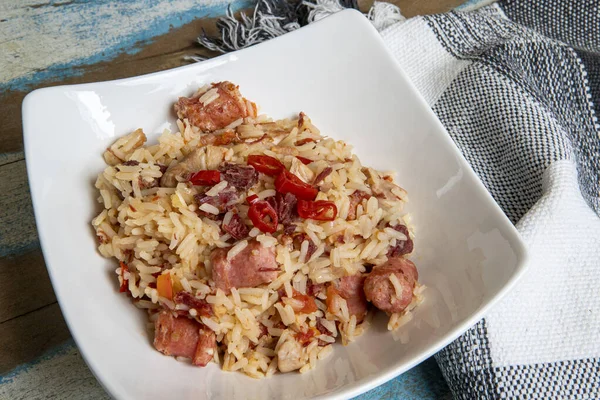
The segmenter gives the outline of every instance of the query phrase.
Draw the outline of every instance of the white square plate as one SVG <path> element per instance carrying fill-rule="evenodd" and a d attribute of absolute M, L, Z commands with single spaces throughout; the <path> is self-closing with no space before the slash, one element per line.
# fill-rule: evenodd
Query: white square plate
<path fill-rule="evenodd" d="M 198 64 L 124 80 L 42 89 L 27 95 L 23 105 L 24 134 L 28 174 L 42 249 L 60 306 L 78 346 L 95 375 L 113 396 L 120 399 L 167 398 L 188 399 L 221 398 L 299 399 L 311 397 L 348 398 L 375 387 L 414 366 L 443 347 L 471 325 L 512 286 L 523 271 L 527 253 L 517 233 L 465 161 L 438 120 L 388 52 L 376 30 L 356 11 L 344 11 L 307 27 L 259 45 Z M 319 363 L 317 370 L 301 375 L 293 373 L 256 381 L 239 373 L 223 373 L 215 363 L 201 369 L 165 356 L 154 350 L 145 328 L 145 315 L 130 304 L 128 297 L 117 294 L 113 260 L 103 259 L 96 251 L 96 240 L 90 222 L 97 212 L 95 177 L 104 167 L 102 152 L 118 137 L 140 127 L 154 140 L 165 127 L 175 128 L 172 104 L 179 96 L 189 95 L 202 84 L 226 79 L 239 84 L 243 94 L 257 103 L 265 114 L 282 119 L 304 110 L 324 134 L 350 142 L 365 165 L 398 171 L 398 181 L 409 193 L 416 234 L 414 256 L 428 300 L 415 311 L 415 318 L 396 336 L 386 330 L 382 315 L 365 335 L 345 348 L 337 344 L 333 355 Z"/>

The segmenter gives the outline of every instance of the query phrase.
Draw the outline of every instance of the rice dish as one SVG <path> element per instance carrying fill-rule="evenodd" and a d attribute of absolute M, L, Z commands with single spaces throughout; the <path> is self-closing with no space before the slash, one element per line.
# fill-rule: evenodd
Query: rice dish
<path fill-rule="evenodd" d="M 368 328 L 371 315 L 379 309 L 389 315 L 388 329 L 395 330 L 411 319 L 411 310 L 422 301 L 417 269 L 407 257 L 413 250 L 413 231 L 404 208 L 408 193 L 395 183 L 392 172 L 381 172 L 362 165 L 349 144 L 324 136 L 303 112 L 293 119 L 274 120 L 259 114 L 257 105 L 241 96 L 238 87 L 227 81 L 204 86 L 190 97 L 181 97 L 175 104 L 178 132 L 164 131 L 155 144 L 149 144 L 141 128 L 119 139 L 104 152 L 105 167 L 95 182 L 102 211 L 91 221 L 98 239 L 100 255 L 117 260 L 116 277 L 121 292 L 130 297 L 135 306 L 147 312 L 156 350 L 201 367 L 215 361 L 225 371 L 240 371 L 254 378 L 267 377 L 277 372 L 308 371 L 332 352 L 334 343 L 350 344 Z"/>

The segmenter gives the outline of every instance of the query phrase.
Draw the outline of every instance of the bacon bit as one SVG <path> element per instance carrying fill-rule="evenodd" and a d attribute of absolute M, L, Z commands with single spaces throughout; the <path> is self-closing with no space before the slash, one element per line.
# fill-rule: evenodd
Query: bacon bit
<path fill-rule="evenodd" d="M 361 203 L 363 199 L 367 199 L 371 197 L 370 195 L 365 192 L 359 190 L 355 190 L 349 197 L 350 203 L 349 201 L 349 206 L 347 218 L 348 221 L 355 220 L 356 216 L 357 206 Z"/>
<path fill-rule="evenodd" d="M 124 277 L 125 272 L 128 272 L 128 265 L 121 261 L 119 262 L 121 270 L 120 274 L 121 278 L 122 278 L 120 287 L 119 292 L 123 293 L 124 292 L 129 292 L 128 285 L 128 281 L 129 280 Z"/>
<path fill-rule="evenodd" d="M 209 317 L 213 315 L 213 311 L 211 305 L 204 300 L 196 298 L 196 297 L 189 293 L 184 291 L 180 291 L 175 295 L 173 299 L 176 304 L 183 304 L 187 306 L 191 309 L 195 309 L 200 316 Z"/>
<path fill-rule="evenodd" d="M 257 139 L 251 141 L 247 141 L 246 143 L 251 144 L 255 144 L 260 142 L 268 138 L 268 134 L 264 134 L 264 135 Z"/>
<path fill-rule="evenodd" d="M 313 162 L 313 161 L 307 158 L 299 156 L 296 156 L 297 159 L 301 161 L 304 165 L 307 165 Z"/>
<path fill-rule="evenodd" d="M 296 207 L 297 200 L 296 196 L 291 193 L 287 193 L 283 195 L 280 193 L 276 193 L 276 195 L 269 197 L 265 199 L 275 210 L 277 214 L 279 223 L 283 224 L 285 226 L 289 225 L 293 221 L 297 215 L 296 211 Z"/>
<path fill-rule="evenodd" d="M 303 138 L 305 139 L 301 139 L 295 142 L 295 146 L 301 146 L 307 143 L 316 142 L 314 139 L 310 138 Z"/>
<path fill-rule="evenodd" d="M 298 342 L 304 347 L 305 347 L 310 343 L 310 339 L 314 337 L 316 329 L 315 328 L 311 328 L 304 332 L 300 332 L 296 333 L 295 337 Z"/>
<path fill-rule="evenodd" d="M 307 284 L 307 288 L 306 289 L 307 295 L 315 297 L 320 294 L 325 292 L 325 284 L 321 283 L 313 283 L 310 279 Z"/>
<path fill-rule="evenodd" d="M 268 329 L 264 324 L 260 323 L 259 323 L 259 327 L 260 333 L 259 338 L 268 334 Z"/>
<path fill-rule="evenodd" d="M 248 227 L 244 223 L 238 213 L 234 213 L 231 218 L 228 224 L 223 224 L 222 228 L 225 232 L 230 234 L 234 239 L 240 240 L 244 238 L 248 235 L 249 231 Z"/>
<path fill-rule="evenodd" d="M 383 179 L 389 182 L 392 182 L 393 184 L 393 177 L 392 177 L 388 175 L 387 175 L 383 177 Z"/>
<path fill-rule="evenodd" d="M 300 112 L 299 114 L 298 123 L 298 128 L 301 128 L 303 126 L 306 115 L 304 112 Z"/>
<path fill-rule="evenodd" d="M 308 243 L 308 247 L 305 261 L 306 259 L 307 262 L 317 249 L 317 247 L 308 236 L 307 234 L 303 233 L 300 233 L 293 235 L 293 239 L 294 247 L 298 250 L 299 250 L 303 241 L 307 240 L 309 244 Z"/>
<path fill-rule="evenodd" d="M 395 230 L 404 234 L 407 238 L 407 240 L 397 240 L 395 246 L 390 248 L 387 254 L 387 257 L 390 258 L 398 257 L 403 255 L 411 253 L 413 251 L 414 245 L 412 239 L 410 239 L 408 228 L 405 225 L 399 224 L 398 225 L 391 227 Z"/>
<path fill-rule="evenodd" d="M 285 235 L 291 235 L 295 232 L 296 226 L 295 224 L 290 224 L 288 225 L 284 225 L 284 229 L 283 230 Z"/>
<path fill-rule="evenodd" d="M 258 180 L 258 174 L 254 167 L 247 165 L 242 165 L 231 163 L 225 163 L 220 166 L 219 170 L 221 173 L 221 180 L 225 180 L 232 186 L 241 190 L 247 190 L 256 184 Z"/>
<path fill-rule="evenodd" d="M 151 201 L 154 202 L 158 201 L 160 198 L 159 196 L 154 196 Z"/>
<path fill-rule="evenodd" d="M 97 234 L 97 238 L 100 244 L 105 244 L 109 242 L 108 237 L 104 231 L 100 230 L 98 230 Z"/>
<path fill-rule="evenodd" d="M 131 205 L 129 205 L 130 210 L 134 212 L 138 211 Z"/>
<path fill-rule="evenodd" d="M 333 170 L 332 169 L 331 167 L 327 167 L 317 175 L 313 181 L 313 185 L 317 185 L 321 183 L 325 178 L 331 174 Z"/>
<path fill-rule="evenodd" d="M 321 320 L 324 318 L 318 318 L 315 326 L 318 331 L 322 334 L 331 335 L 331 333 L 321 322 Z"/>
<path fill-rule="evenodd" d="M 164 174 L 168 168 L 166 165 L 160 164 L 155 164 L 158 166 L 161 173 Z"/>

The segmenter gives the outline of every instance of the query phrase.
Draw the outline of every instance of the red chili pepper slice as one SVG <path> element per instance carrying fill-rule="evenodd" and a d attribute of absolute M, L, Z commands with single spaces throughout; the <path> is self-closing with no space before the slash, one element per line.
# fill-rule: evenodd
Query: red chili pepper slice
<path fill-rule="evenodd" d="M 248 164 L 254 167 L 258 171 L 270 176 L 275 176 L 279 174 L 285 167 L 279 160 L 273 157 L 264 155 L 249 155 L 248 158 Z"/>
<path fill-rule="evenodd" d="M 324 200 L 314 201 L 298 200 L 297 206 L 297 210 L 300 217 L 313 219 L 323 221 L 332 221 L 336 218 L 337 214 L 337 207 L 333 202 Z"/>
<path fill-rule="evenodd" d="M 119 262 L 121 270 L 120 275 L 122 279 L 120 287 L 119 292 L 123 293 L 128 291 L 128 280 L 124 277 L 124 273 L 128 271 L 128 265 L 121 261 Z"/>
<path fill-rule="evenodd" d="M 252 195 L 247 197 L 246 199 L 247 203 L 251 205 L 252 204 L 258 200 L 260 200 L 259 199 L 258 195 L 254 194 Z"/>
<path fill-rule="evenodd" d="M 202 170 L 204 171 L 199 171 L 191 175 L 189 181 L 194 185 L 203 186 L 207 186 L 214 185 L 220 182 L 221 178 L 220 176 L 220 172 L 216 170 Z"/>
<path fill-rule="evenodd" d="M 277 191 L 283 194 L 288 193 L 294 194 L 299 199 L 308 200 L 312 200 L 318 195 L 318 190 L 312 186 L 302 181 L 295 175 L 284 169 L 278 176 L 275 181 L 275 187 Z"/>
<path fill-rule="evenodd" d="M 299 156 L 297 156 L 295 157 L 303 163 L 303 164 L 307 165 L 313 162 L 313 161 L 307 158 Z"/>
<path fill-rule="evenodd" d="M 278 220 L 277 214 L 275 210 L 267 201 L 261 200 L 255 200 L 251 205 L 248 212 L 248 216 L 254 225 L 256 227 L 263 232 L 268 233 L 272 233 L 277 230 Z"/>

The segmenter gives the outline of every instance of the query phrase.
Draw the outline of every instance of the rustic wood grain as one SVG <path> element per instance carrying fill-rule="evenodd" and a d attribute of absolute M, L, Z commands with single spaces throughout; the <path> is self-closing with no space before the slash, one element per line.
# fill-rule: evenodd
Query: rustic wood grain
<path fill-rule="evenodd" d="M 56 298 L 54 294 L 40 249 L 36 248 L 29 252 L 15 256 L 11 256 L 0 259 L 0 280 L 1 284 L 0 297 L 0 325 L 5 322 L 56 302 Z"/>
<path fill-rule="evenodd" d="M 71 340 L 65 344 L 43 356 L 35 362 L 22 368 L 11 376 L 5 377 L 0 387 L 0 399 L 25 400 L 59 399 L 64 400 L 77 400 L 81 399 L 92 400 L 106 400 L 111 399 L 100 385 L 87 367 L 77 348 Z"/>
<path fill-rule="evenodd" d="M 216 55 L 216 53 L 203 49 L 196 45 L 196 40 L 203 28 L 209 33 L 215 33 L 215 19 L 206 18 L 196 20 L 155 39 L 140 51 L 134 54 L 124 54 L 110 61 L 101 62 L 90 66 L 78 68 L 72 68 L 72 75 L 64 80 L 48 81 L 32 86 L 31 90 L 43 87 L 94 82 L 131 77 L 164 70 L 190 63 L 184 59 L 185 56 L 197 54 L 210 57 Z M 0 95 L 0 124 L 1 129 L 0 140 L 0 153 L 18 152 L 23 150 L 21 104 L 27 92 L 19 91 L 10 91 Z"/>
<path fill-rule="evenodd" d="M 30 249 L 38 244 L 37 233 L 27 178 L 25 162 L 22 158 L 22 154 L 17 153 L 4 157 L 9 161 L 0 166 L 0 208 L 0 243 L 0 257 L 4 257 Z"/>
<path fill-rule="evenodd" d="M 49 349 L 62 343 L 69 339 L 70 335 L 57 303 L 54 303 L 30 312 L 17 318 L 11 319 L 0 324 L 0 375 L 23 363 L 34 359 Z M 34 293 L 27 293 L 33 296 Z"/>

